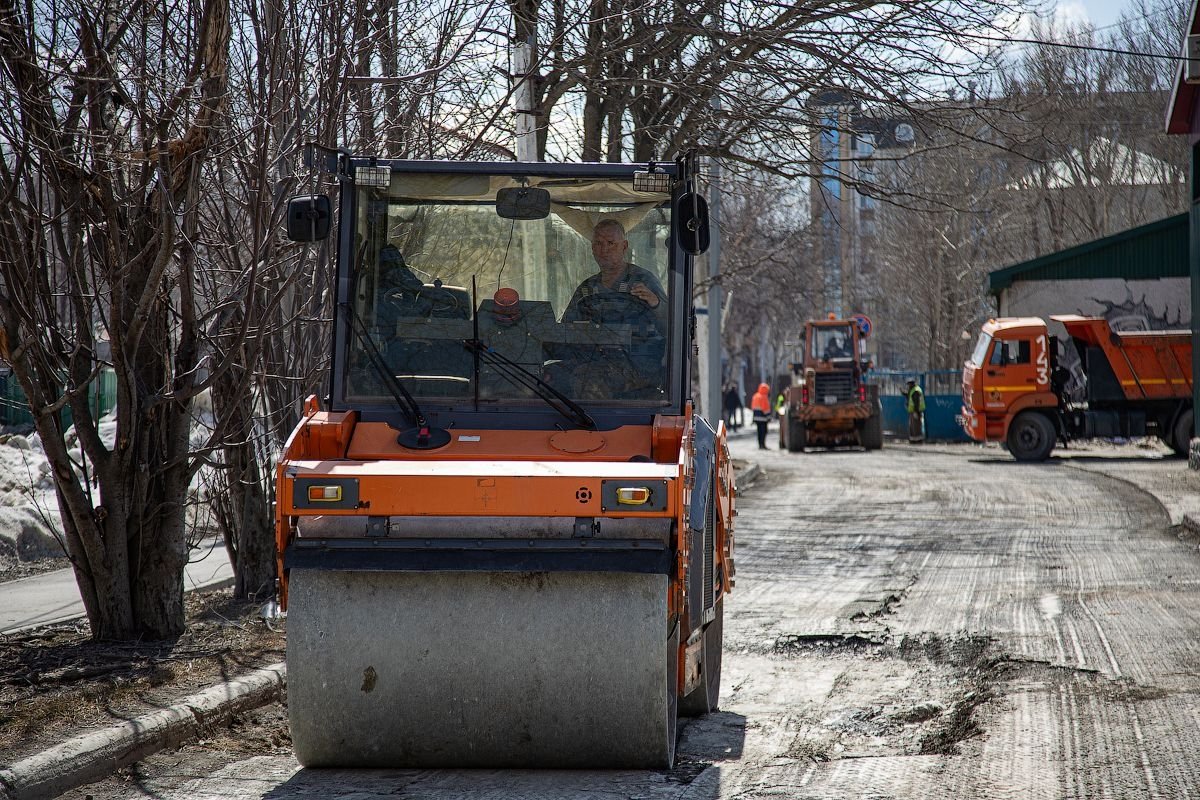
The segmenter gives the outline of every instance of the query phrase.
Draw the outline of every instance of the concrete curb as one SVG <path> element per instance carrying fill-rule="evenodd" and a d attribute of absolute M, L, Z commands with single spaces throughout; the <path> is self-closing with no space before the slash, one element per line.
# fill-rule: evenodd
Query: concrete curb
<path fill-rule="evenodd" d="M 279 698 L 286 687 L 286 665 L 281 662 L 199 692 L 170 707 L 141 716 L 116 726 L 76 737 L 0 770 L 0 800 L 38 800 L 55 797 L 69 790 L 108 776 L 121 767 L 137 761 L 168 747 L 178 745 L 198 735 L 208 727 L 225 724 L 236 715 L 265 705 Z"/>

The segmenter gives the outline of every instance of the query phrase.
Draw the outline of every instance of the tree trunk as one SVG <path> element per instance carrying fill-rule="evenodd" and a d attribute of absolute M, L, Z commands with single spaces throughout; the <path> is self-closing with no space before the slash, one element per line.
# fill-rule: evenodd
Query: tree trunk
<path fill-rule="evenodd" d="M 602 160 L 602 132 L 604 117 L 602 102 L 603 69 L 605 64 L 603 51 L 606 8 L 605 0 L 592 0 L 585 57 L 586 61 L 585 70 L 589 79 L 585 89 L 583 116 L 581 157 L 582 162 L 598 162 Z"/>
<path fill-rule="evenodd" d="M 241 381 L 231 380 L 211 390 L 215 415 L 227 423 L 226 443 L 222 449 L 226 465 L 208 498 L 223 533 L 235 574 L 235 596 L 239 599 L 260 599 L 274 591 L 276 564 L 274 534 L 269 498 L 262 465 L 265 460 L 257 444 L 252 402 Z"/>

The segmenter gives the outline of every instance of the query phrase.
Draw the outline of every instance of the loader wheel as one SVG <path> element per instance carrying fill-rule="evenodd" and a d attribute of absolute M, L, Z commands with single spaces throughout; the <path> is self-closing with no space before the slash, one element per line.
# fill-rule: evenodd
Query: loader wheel
<path fill-rule="evenodd" d="M 1177 456 L 1187 457 L 1189 453 L 1190 441 L 1193 435 L 1194 411 L 1190 409 L 1181 414 L 1174 427 L 1172 439 L 1168 443 Z"/>
<path fill-rule="evenodd" d="M 785 423 L 788 427 L 787 448 L 789 452 L 802 452 L 806 446 L 806 428 L 804 423 L 789 416 L 781 425 Z"/>
<path fill-rule="evenodd" d="M 1027 411 L 1018 415 L 1009 428 L 1007 439 L 1008 449 L 1017 461 L 1045 461 L 1055 446 L 1056 439 L 1054 426 L 1050 419 L 1038 412 Z"/>
<path fill-rule="evenodd" d="M 882 448 L 883 443 L 882 420 L 880 409 L 875 408 L 871 416 L 866 419 L 863 427 L 860 433 L 862 446 L 867 450 L 877 450 Z"/>
<path fill-rule="evenodd" d="M 715 617 L 708 625 L 703 634 L 703 653 L 701 661 L 701 679 L 699 685 L 679 701 L 679 712 L 681 716 L 701 716 L 718 710 L 723 650 L 723 600 L 718 600 L 715 606 Z"/>

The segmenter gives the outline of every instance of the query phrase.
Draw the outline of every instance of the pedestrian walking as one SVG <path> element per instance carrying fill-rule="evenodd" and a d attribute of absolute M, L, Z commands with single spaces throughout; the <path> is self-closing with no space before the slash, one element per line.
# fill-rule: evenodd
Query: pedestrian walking
<path fill-rule="evenodd" d="M 758 449 L 769 449 L 766 443 L 767 431 L 772 412 L 772 407 L 769 395 L 770 387 L 765 383 L 761 383 L 751 401 L 751 408 L 753 415 L 753 419 L 757 429 Z"/>
<path fill-rule="evenodd" d="M 924 395 L 922 390 L 915 380 L 908 380 L 904 394 L 906 401 L 906 410 L 908 414 L 908 435 L 910 443 L 920 443 L 924 441 L 924 414 L 926 407 Z"/>
<path fill-rule="evenodd" d="M 739 430 L 743 422 L 742 415 L 742 407 L 736 384 L 733 381 L 726 384 L 723 395 L 723 401 L 726 425 L 733 431 Z"/>

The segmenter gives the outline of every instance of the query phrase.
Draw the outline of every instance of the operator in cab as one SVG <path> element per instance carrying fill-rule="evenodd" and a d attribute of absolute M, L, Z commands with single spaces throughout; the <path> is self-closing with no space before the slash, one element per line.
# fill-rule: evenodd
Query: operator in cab
<path fill-rule="evenodd" d="M 829 360 L 853 357 L 853 353 L 847 336 L 842 332 L 836 330 L 832 332 L 823 355 L 823 360 Z"/>
<path fill-rule="evenodd" d="M 589 319 L 598 322 L 597 304 L 587 302 L 588 298 L 616 294 L 625 294 L 640 301 L 648 309 L 665 311 L 665 293 L 656 277 L 647 270 L 627 261 L 629 246 L 623 225 L 615 219 L 603 219 L 593 229 L 591 244 L 593 256 L 600 269 L 599 273 L 584 280 L 572 295 L 562 319 L 563 323 Z M 665 315 L 655 314 L 655 318 L 664 317 L 658 332 L 665 330 Z"/>
<path fill-rule="evenodd" d="M 588 322 L 601 326 L 627 329 L 629 345 L 616 353 L 612 347 L 602 347 L 591 353 L 579 353 L 576 359 L 596 368 L 602 360 L 614 383 L 606 389 L 619 395 L 623 391 L 637 391 L 661 384 L 668 320 L 667 294 L 658 279 L 649 271 L 628 261 L 629 244 L 623 225 L 615 219 L 603 219 L 593 229 L 591 248 L 600 272 L 584 280 L 574 292 L 562 317 L 562 323 Z M 595 383 L 600 376 L 594 376 L 589 383 Z"/>

